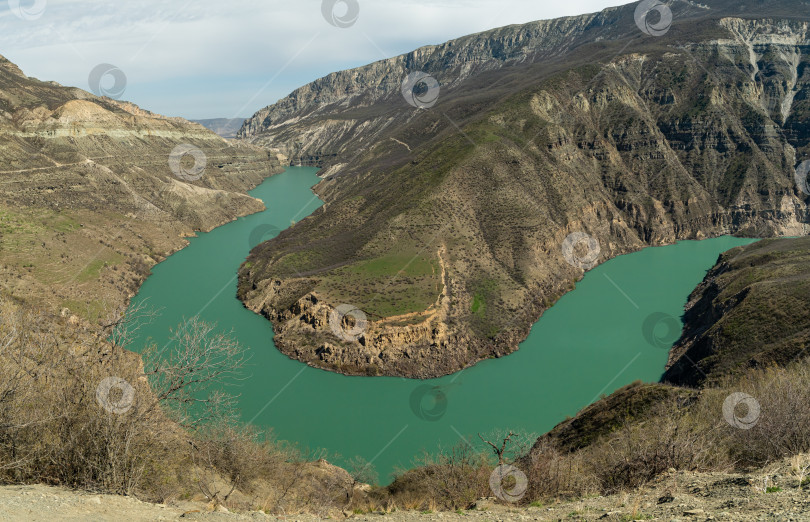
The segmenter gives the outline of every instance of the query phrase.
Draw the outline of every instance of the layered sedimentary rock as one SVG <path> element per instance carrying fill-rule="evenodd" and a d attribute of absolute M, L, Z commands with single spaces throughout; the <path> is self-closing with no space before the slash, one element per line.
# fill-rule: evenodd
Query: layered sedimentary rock
<path fill-rule="evenodd" d="M 24 300 L 36 298 L 38 305 L 46 304 L 92 320 L 120 306 L 137 288 L 151 265 L 184 245 L 186 237 L 198 230 L 209 230 L 242 215 L 263 210 L 263 204 L 245 193 L 281 167 L 276 159 L 263 150 L 245 143 L 231 144 L 198 124 L 150 113 L 130 103 L 99 97 L 84 91 L 26 77 L 15 65 L 0 57 L 0 245 L 3 265 L 0 273 L 5 291 Z"/>
<path fill-rule="evenodd" d="M 324 180 L 315 188 L 327 205 L 271 242 L 256 247 L 240 273 L 240 296 L 249 308 L 275 321 L 277 346 L 286 353 L 309 364 L 349 374 L 377 374 L 431 377 L 457 371 L 481 359 L 509 354 L 528 333 L 529 326 L 594 264 L 648 246 L 729 234 L 763 237 L 806 234 L 808 195 L 794 173 L 810 149 L 807 121 L 810 99 L 807 20 L 799 9 L 803 2 L 763 2 L 744 11 L 731 2 L 679 3 L 672 6 L 675 22 L 665 36 L 644 35 L 634 21 L 635 4 L 583 17 L 511 27 L 462 39 L 355 70 L 335 74 L 299 90 L 246 122 L 241 137 L 287 155 L 294 161 L 324 166 Z M 417 110 L 402 98 L 397 81 L 417 66 L 440 79 L 441 91 L 437 105 Z M 363 311 L 346 317 L 339 307 Z"/>

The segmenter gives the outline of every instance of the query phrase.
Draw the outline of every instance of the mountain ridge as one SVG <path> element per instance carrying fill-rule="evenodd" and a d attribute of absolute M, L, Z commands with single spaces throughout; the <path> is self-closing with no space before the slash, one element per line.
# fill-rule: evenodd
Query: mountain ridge
<path fill-rule="evenodd" d="M 645 36 L 632 20 L 634 6 L 621 7 L 616 24 L 619 35 L 631 22 L 636 31 L 623 42 L 589 42 L 571 51 L 556 70 L 548 64 L 521 64 L 474 76 L 444 95 L 441 109 L 400 109 L 400 120 L 387 135 L 373 125 L 371 114 L 355 129 L 337 111 L 319 131 L 347 145 L 324 163 L 323 181 L 314 188 L 326 203 L 324 208 L 272 241 L 255 248 L 240 272 L 239 297 L 252 309 L 274 321 L 277 346 L 288 355 L 312 365 L 344 373 L 434 377 L 457 371 L 479 360 L 513 352 L 534 321 L 582 276 L 583 266 L 566 259 L 565 244 L 571 238 L 596 237 L 595 263 L 648 246 L 729 234 L 763 237 L 804 234 L 808 220 L 807 196 L 796 186 L 793 167 L 810 149 L 804 115 L 808 113 L 807 18 L 735 18 L 726 16 L 727 2 L 713 2 L 719 15 L 677 21 L 664 37 Z M 348 341 L 330 319 L 338 308 L 361 310 L 366 330 Z M 288 129 L 299 143 L 311 137 L 318 120 L 292 117 Z M 363 111 L 382 111 L 381 122 L 390 108 L 380 103 Z"/>
<path fill-rule="evenodd" d="M 710 386 L 730 377 L 735 377 L 753 368 L 785 366 L 806 354 L 810 333 L 807 328 L 808 318 L 804 304 L 807 295 L 808 279 L 807 267 L 810 237 L 796 239 L 764 240 L 753 245 L 733 249 L 721 255 L 716 264 L 692 294 L 686 307 L 684 332 L 672 350 L 662 381 L 682 386 Z"/>
<path fill-rule="evenodd" d="M 332 73 L 294 90 L 291 94 L 248 118 L 238 133 L 238 138 L 279 150 L 290 158 L 291 164 L 308 164 L 327 167 L 335 164 L 336 144 L 339 150 L 347 145 L 332 137 L 324 141 L 317 128 L 324 125 L 324 119 L 317 116 L 348 114 L 381 101 L 398 102 L 402 107 L 399 91 L 408 71 L 422 70 L 435 75 L 443 89 L 453 89 L 469 77 L 504 66 L 510 61 L 535 62 L 564 55 L 583 44 L 620 39 L 639 31 L 634 22 L 635 4 L 627 4 L 588 14 L 511 25 L 475 33 L 440 44 L 424 46 L 404 54 L 352 69 Z M 708 17 L 719 18 L 713 11 L 734 13 L 738 16 L 786 15 L 795 17 L 797 8 L 810 6 L 807 2 L 754 2 L 754 6 L 724 1 L 701 3 L 681 0 L 672 3 L 678 19 L 702 20 Z M 349 126 L 325 119 L 333 133 L 347 134 L 369 124 L 361 111 L 360 117 Z M 376 131 L 381 132 L 387 127 L 381 123 L 373 125 Z M 391 112 L 388 106 L 380 110 L 381 116 Z"/>
<path fill-rule="evenodd" d="M 212 118 L 208 119 L 201 119 L 189 120 L 200 124 L 224 138 L 231 139 L 235 137 L 247 118 Z"/>

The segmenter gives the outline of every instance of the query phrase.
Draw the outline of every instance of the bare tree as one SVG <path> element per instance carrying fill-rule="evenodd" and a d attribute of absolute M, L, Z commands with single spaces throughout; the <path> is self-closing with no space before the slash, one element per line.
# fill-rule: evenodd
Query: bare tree
<path fill-rule="evenodd" d="M 480 433 L 478 434 L 482 441 L 489 445 L 493 450 L 498 460 L 498 464 L 499 466 L 503 464 L 504 457 L 504 453 L 508 444 L 514 433 L 510 431 L 505 437 L 501 443 L 500 447 L 494 443 L 490 441 L 485 439 Z"/>
<path fill-rule="evenodd" d="M 357 456 L 347 461 L 346 468 L 352 478 L 353 486 L 365 484 L 373 485 L 377 483 L 379 477 L 375 469 L 372 464 L 360 456 Z"/>
<path fill-rule="evenodd" d="M 497 431 L 483 435 L 479 433 L 478 435 L 481 440 L 491 448 L 498 461 L 499 466 L 506 462 L 513 462 L 524 456 L 528 455 L 532 446 L 537 440 L 537 434 L 509 430 L 507 434 L 503 435 Z M 499 445 L 489 439 L 498 439 L 503 437 Z"/>
<path fill-rule="evenodd" d="M 99 323 L 103 332 L 113 346 L 128 348 L 138 336 L 141 330 L 153 322 L 160 314 L 160 310 L 150 307 L 147 301 L 141 301 L 129 306 L 122 306 L 108 313 Z"/>
<path fill-rule="evenodd" d="M 211 419 L 230 416 L 236 395 L 227 393 L 221 389 L 213 389 L 212 385 L 227 386 L 230 380 L 239 379 L 248 359 L 243 349 L 230 335 L 216 331 L 216 327 L 195 317 L 180 325 L 172 334 L 171 345 L 159 350 L 156 345 L 149 346 L 142 355 L 145 376 L 149 379 L 155 400 L 147 411 L 151 410 L 158 404 L 166 405 L 179 415 L 179 422 L 185 426 L 193 428 Z"/>
<path fill-rule="evenodd" d="M 415 463 L 420 466 L 413 470 L 405 472 L 397 478 L 397 484 L 404 494 L 418 498 L 420 503 L 412 507 L 432 508 L 430 506 L 440 506 L 447 509 L 466 509 L 477 499 L 485 495 L 489 488 L 488 483 L 489 470 L 484 456 L 465 440 L 448 449 L 440 449 L 436 455 L 425 453 Z"/>
<path fill-rule="evenodd" d="M 217 456 L 210 445 L 206 444 L 201 447 L 192 443 L 192 448 L 197 451 L 192 451 L 192 460 L 194 463 L 194 469 L 197 479 L 197 485 L 200 491 L 209 502 L 209 507 L 212 511 L 216 510 L 219 506 L 225 504 L 241 482 L 241 477 L 238 475 L 232 478 L 229 491 L 220 497 L 221 489 L 216 487 L 217 477 Z"/>

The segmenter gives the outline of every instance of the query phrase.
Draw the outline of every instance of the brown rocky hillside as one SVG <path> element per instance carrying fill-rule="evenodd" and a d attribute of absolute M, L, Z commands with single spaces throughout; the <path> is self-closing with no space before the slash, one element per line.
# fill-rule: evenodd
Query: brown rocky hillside
<path fill-rule="evenodd" d="M 805 2 L 759 2 L 748 5 L 716 0 L 705 3 L 674 2 L 672 28 L 660 38 L 644 34 L 634 23 L 635 4 L 578 17 L 513 26 L 471 36 L 350 71 L 336 73 L 300 89 L 246 122 L 240 137 L 298 160 L 324 166 L 324 180 L 315 188 L 326 202 L 325 210 L 297 224 L 294 229 L 255 249 L 240 273 L 240 296 L 249 308 L 268 317 L 276 327 L 275 344 L 287 355 L 315 366 L 348 374 L 377 374 L 429 378 L 454 372 L 484 359 L 514 352 L 538 317 L 596 263 L 648 246 L 729 234 L 761 237 L 804 235 L 809 221 L 808 196 L 796 182 L 795 169 L 810 149 L 806 118 L 810 106 Z M 398 91 L 405 74 L 420 69 L 436 76 L 442 86 L 436 106 L 415 110 Z M 346 322 L 336 329 L 329 316 L 356 309 L 362 313 L 361 329 Z M 573 237 L 576 249 L 566 260 L 565 244 Z"/>
<path fill-rule="evenodd" d="M 14 297 L 93 321 L 122 305 L 135 292 L 151 266 L 184 245 L 184 237 L 263 209 L 263 204 L 244 193 L 280 169 L 277 160 L 255 146 L 229 143 L 201 126 L 179 118 L 168 118 L 147 112 L 130 103 L 95 96 L 83 90 L 28 78 L 14 65 L 0 57 L 0 260 L 0 280 L 3 290 Z M 168 159 L 178 145 L 194 147 L 205 155 L 205 170 L 197 173 L 193 157 L 186 155 L 179 165 L 192 175 L 185 178 L 173 173 Z"/>

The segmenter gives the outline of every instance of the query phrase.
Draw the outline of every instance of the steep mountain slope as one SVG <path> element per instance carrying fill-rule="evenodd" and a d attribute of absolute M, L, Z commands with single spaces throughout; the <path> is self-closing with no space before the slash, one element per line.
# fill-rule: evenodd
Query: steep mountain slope
<path fill-rule="evenodd" d="M 743 248 L 737 248 L 723 254 L 717 264 L 691 296 L 686 312 L 684 335 L 673 349 L 664 381 L 687 386 L 705 385 L 754 367 L 765 367 L 769 365 L 784 365 L 806 354 L 810 344 L 810 264 L 810 239 L 765 240 Z"/>
<path fill-rule="evenodd" d="M 411 72 L 422 71 L 434 76 L 440 85 L 439 109 L 455 101 L 447 98 L 462 98 L 464 104 L 477 103 L 476 110 L 533 83 L 545 74 L 536 70 L 526 74 L 525 65 L 539 64 L 550 72 L 593 61 L 593 51 L 608 48 L 608 57 L 620 54 L 626 49 L 612 45 L 618 42 L 647 49 L 660 43 L 641 32 L 635 22 L 636 3 L 607 9 L 599 13 L 508 26 L 467 36 L 438 45 L 422 47 L 412 52 L 354 69 L 336 72 L 297 89 L 284 99 L 260 111 L 245 121 L 238 134 L 240 138 L 282 151 L 295 164 L 330 166 L 343 163 L 372 147 L 376 141 L 393 136 L 416 115 L 404 101 L 402 94 L 403 81 Z M 750 19 L 777 18 L 800 18 L 810 5 L 807 1 L 759 1 L 742 3 L 720 0 L 705 3 L 677 0 L 670 6 L 676 20 L 671 35 L 688 36 L 698 33 L 691 25 L 728 16 Z M 649 16 L 653 24 L 657 15 L 653 12 Z"/>
<path fill-rule="evenodd" d="M 701 5 L 677 1 L 672 7 L 675 22 L 667 34 L 657 38 L 644 34 L 634 23 L 635 4 L 598 14 L 507 28 L 420 50 L 407 56 L 330 76 L 300 90 L 247 122 L 239 135 L 292 157 L 326 166 L 325 179 L 316 189 L 326 202 L 323 209 L 274 240 L 256 248 L 240 272 L 240 297 L 254 310 L 275 321 L 277 346 L 289 355 L 313 365 L 350 374 L 377 374 L 431 377 L 456 371 L 484 358 L 509 354 L 526 335 L 531 324 L 593 264 L 646 246 L 731 233 L 755 236 L 802 235 L 810 218 L 807 196 L 795 182 L 794 169 L 809 149 L 806 115 L 810 107 L 805 2 L 758 2 L 746 7 L 723 1 Z M 418 66 L 443 84 L 438 104 L 418 111 L 391 89 Z"/>
<path fill-rule="evenodd" d="M 768 239 L 723 253 L 693 293 L 686 307 L 685 326 L 682 336 L 672 351 L 668 368 L 660 384 L 633 383 L 595 402 L 538 439 L 533 449 L 535 454 L 553 447 L 565 453 L 574 452 L 599 444 L 622 430 L 637 430 L 651 434 L 656 431 L 651 424 L 692 417 L 680 427 L 705 432 L 731 429 L 726 440 L 710 450 L 714 454 L 726 447 L 736 453 L 734 466 L 746 465 L 743 459 L 752 457 L 762 463 L 764 441 L 772 441 L 777 459 L 805 452 L 807 440 L 798 435 L 807 432 L 806 389 L 809 364 L 808 341 L 810 337 L 810 293 L 807 288 L 810 277 L 810 237 L 785 239 Z M 696 445 L 688 450 L 696 454 L 706 449 Z M 735 402 L 740 395 L 754 399 Z M 665 444 L 675 446 L 676 435 Z M 702 417 L 704 425 L 693 423 Z"/>
<path fill-rule="evenodd" d="M 724 252 L 691 295 L 684 318 L 685 326 L 681 337 L 672 350 L 666 372 L 659 383 L 634 383 L 624 387 L 584 408 L 573 418 L 563 421 L 539 439 L 535 447 L 551 444 L 565 452 L 582 449 L 622 427 L 642 423 L 661 413 L 659 408 L 666 403 L 677 405 L 679 411 L 688 410 L 701 395 L 732 385 L 732 389 L 752 391 L 751 381 L 744 378 L 754 370 L 787 368 L 808 362 L 810 331 L 810 261 L 810 238 L 768 239 Z M 772 383 L 772 375 L 763 372 L 761 380 Z"/>
<path fill-rule="evenodd" d="M 147 112 L 129 103 L 98 97 L 81 90 L 26 77 L 15 65 L 0 57 L 0 254 L 2 289 L 11 295 L 91 320 L 122 305 L 144 279 L 149 267 L 180 247 L 195 230 L 207 230 L 243 215 L 261 210 L 264 205 L 244 192 L 279 170 L 278 162 L 261 149 L 245 144 L 231 144 L 199 125 L 177 118 L 168 118 Z"/>

